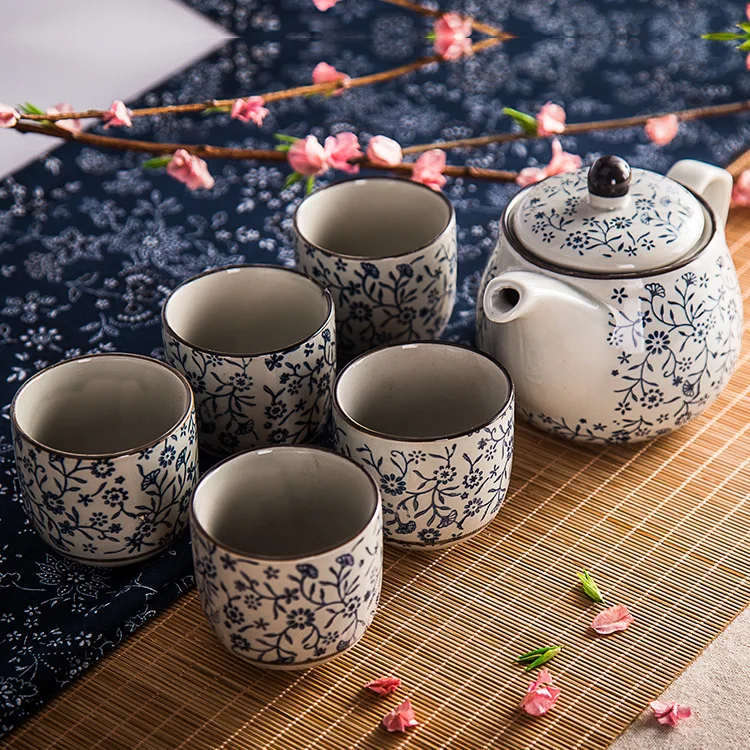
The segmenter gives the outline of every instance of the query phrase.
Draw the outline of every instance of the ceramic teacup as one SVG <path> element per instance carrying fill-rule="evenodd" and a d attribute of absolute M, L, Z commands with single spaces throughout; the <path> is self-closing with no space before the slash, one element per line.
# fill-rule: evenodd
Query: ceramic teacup
<path fill-rule="evenodd" d="M 24 507 L 40 536 L 62 554 L 87 564 L 114 566 L 132 563 L 153 556 L 166 547 L 187 525 L 188 507 L 197 479 L 197 447 L 193 393 L 184 377 L 166 364 L 150 358 L 129 354 L 100 354 L 71 359 L 48 367 L 25 382 L 12 401 L 11 416 L 17 471 Z"/>
<path fill-rule="evenodd" d="M 438 337 L 445 329 L 453 309 L 456 291 L 457 245 L 455 214 L 451 203 L 444 195 L 412 181 L 394 178 L 366 178 L 340 182 L 316 191 L 299 205 L 294 218 L 300 268 L 324 284 L 332 293 L 336 307 L 338 342 L 342 354 L 350 355 L 385 344 Z"/>
<path fill-rule="evenodd" d="M 197 588 L 207 617 L 219 640 L 235 654 L 258 665 L 274 669 L 303 669 L 319 664 L 352 647 L 363 636 L 376 611 L 382 579 L 382 516 L 378 490 L 370 476 L 352 461 L 322 448 L 303 446 L 278 446 L 243 453 L 225 460 L 206 473 L 196 489 L 190 515 Z"/>
<path fill-rule="evenodd" d="M 196 395 L 200 447 L 216 456 L 274 444 L 300 443 L 312 440 L 326 423 L 330 413 L 331 387 L 336 367 L 335 316 L 331 296 L 320 284 L 296 271 L 275 266 L 243 265 L 211 270 L 183 282 L 168 296 L 161 313 L 166 360 L 186 376 Z"/>
<path fill-rule="evenodd" d="M 381 348 L 358 357 L 341 371 L 334 387 L 333 415 L 336 449 L 368 469 L 382 492 L 385 541 L 404 547 L 443 547 L 471 537 L 492 521 L 505 500 L 512 463 L 514 426 L 514 389 L 507 371 L 492 358 L 462 345 L 439 342 L 425 342 Z"/>

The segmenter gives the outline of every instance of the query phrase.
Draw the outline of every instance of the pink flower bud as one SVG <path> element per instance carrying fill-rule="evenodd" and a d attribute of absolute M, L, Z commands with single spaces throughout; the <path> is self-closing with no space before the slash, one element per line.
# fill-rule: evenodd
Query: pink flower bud
<path fill-rule="evenodd" d="M 241 120 L 246 123 L 251 121 L 260 128 L 265 117 L 269 114 L 269 110 L 264 107 L 264 99 L 260 96 L 253 96 L 246 99 L 239 98 L 233 102 L 230 114 L 232 118 Z"/>
<path fill-rule="evenodd" d="M 105 123 L 105 130 L 112 126 L 118 126 L 131 127 L 132 123 L 130 117 L 131 112 L 121 100 L 114 100 L 109 109 L 101 118 Z"/>
<path fill-rule="evenodd" d="M 15 126 L 21 114 L 14 108 L 6 104 L 0 103 L 0 128 L 11 128 Z"/>
<path fill-rule="evenodd" d="M 377 135 L 370 139 L 367 149 L 367 156 L 369 160 L 376 164 L 392 167 L 401 163 L 403 156 L 401 146 L 394 140 L 382 135 Z"/>
<path fill-rule="evenodd" d="M 660 117 L 652 118 L 647 121 L 644 130 L 647 137 L 657 146 L 664 146 L 670 143 L 674 139 L 678 132 L 679 126 L 679 121 L 676 115 L 670 114 Z"/>
<path fill-rule="evenodd" d="M 465 19 L 456 13 L 449 12 L 442 15 L 436 22 L 434 26 L 434 32 L 435 38 L 434 42 L 436 53 L 448 61 L 456 60 L 471 53 L 471 40 L 472 26 L 471 19 Z"/>
<path fill-rule="evenodd" d="M 325 62 L 319 62 L 313 70 L 312 77 L 313 84 L 319 84 L 337 82 L 341 82 L 344 88 L 351 81 L 350 77 L 344 73 L 338 71 L 332 66 Z M 339 95 L 343 92 L 343 88 L 334 91 L 334 95 Z"/>
<path fill-rule="evenodd" d="M 166 169 L 167 173 L 177 180 L 185 184 L 190 190 L 205 189 L 210 189 L 214 186 L 215 182 L 208 170 L 206 162 L 202 159 L 189 153 L 184 149 L 177 149 Z"/>
<path fill-rule="evenodd" d="M 566 120 L 566 112 L 561 106 L 548 101 L 536 116 L 538 135 L 544 137 L 564 132 Z"/>
<path fill-rule="evenodd" d="M 292 144 L 287 154 L 287 159 L 294 171 L 304 175 L 317 175 L 326 171 L 329 167 L 326 154 L 324 147 L 320 144 L 315 136 L 309 135 L 305 139 L 301 139 Z"/>
<path fill-rule="evenodd" d="M 423 153 L 415 163 L 411 178 L 412 180 L 426 185 L 436 191 L 441 191 L 446 182 L 446 178 L 442 173 L 446 164 L 446 156 L 445 152 L 439 149 L 433 149 Z"/>
<path fill-rule="evenodd" d="M 82 129 L 82 124 L 80 119 L 67 119 L 55 121 L 55 125 L 60 128 L 65 129 L 71 132 L 80 132 Z M 52 107 L 47 109 L 46 114 L 52 115 L 71 112 L 75 111 L 73 107 L 68 103 L 59 103 Z"/>
<path fill-rule="evenodd" d="M 316 8 L 321 11 L 326 11 L 331 8 L 335 6 L 339 0 L 312 0 Z"/>
<path fill-rule="evenodd" d="M 350 163 L 350 160 L 363 157 L 363 155 L 356 134 L 349 132 L 344 132 L 334 136 L 329 136 L 325 142 L 325 148 L 326 160 L 331 167 L 345 172 L 351 174 L 356 174 L 359 170 L 359 165 Z"/>
<path fill-rule="evenodd" d="M 552 157 L 548 165 L 544 167 L 528 167 L 520 171 L 515 180 L 517 184 L 523 187 L 540 181 L 550 176 L 561 173 L 574 171 L 580 168 L 582 161 L 580 156 L 573 154 L 564 151 L 558 139 L 552 140 Z"/>
<path fill-rule="evenodd" d="M 732 204 L 738 206 L 750 206 L 750 169 L 745 169 L 737 179 L 734 185 L 731 198 Z"/>

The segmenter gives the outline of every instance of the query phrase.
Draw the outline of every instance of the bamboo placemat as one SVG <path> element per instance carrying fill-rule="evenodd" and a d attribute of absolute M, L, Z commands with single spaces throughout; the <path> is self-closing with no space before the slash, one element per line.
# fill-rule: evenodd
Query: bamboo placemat
<path fill-rule="evenodd" d="M 7 739 L 5 747 L 32 750 L 203 748 L 299 750 L 357 748 L 483 748 L 564 750 L 605 748 L 661 692 L 750 601 L 750 334 L 746 323 L 740 367 L 722 396 L 706 414 L 675 434 L 647 444 L 601 448 L 560 442 L 519 424 L 509 503 L 486 531 L 459 548 L 436 553 L 388 551 L 380 614 L 360 645 L 334 662 L 304 673 L 263 672 L 233 659 L 210 634 L 194 592 L 182 599 L 70 687 Z M 528 679 L 510 659 L 526 649 L 561 641 L 566 646 L 551 666 L 564 693 L 556 708 L 545 718 L 531 719 L 516 711 Z M 587 627 L 597 609 L 580 594 L 574 574 L 584 567 L 593 570 L 609 601 L 627 603 L 637 620 L 628 632 L 598 639 Z M 728 231 L 745 298 L 750 297 L 750 210 L 733 212 Z M 378 726 L 382 715 L 407 695 L 414 703 L 422 726 L 406 735 L 389 735 Z M 394 672 L 405 682 L 400 694 L 379 700 L 361 689 L 367 680 Z M 733 165 L 733 172 L 750 165 L 750 153 Z"/>

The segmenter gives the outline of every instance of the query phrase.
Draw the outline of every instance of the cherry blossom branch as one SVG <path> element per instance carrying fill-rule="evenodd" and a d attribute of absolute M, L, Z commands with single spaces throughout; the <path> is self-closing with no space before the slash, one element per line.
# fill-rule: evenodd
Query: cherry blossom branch
<path fill-rule="evenodd" d="M 287 154 L 278 150 L 235 148 L 196 144 L 161 143 L 106 136 L 79 131 L 72 132 L 52 125 L 44 125 L 25 122 L 18 122 L 14 128 L 20 132 L 40 134 L 97 147 L 142 152 L 158 155 L 170 155 L 181 149 L 201 158 L 216 158 L 234 160 L 255 160 L 281 162 L 287 162 Z M 479 179 L 500 182 L 510 182 L 516 180 L 517 172 L 477 168 L 469 166 L 447 165 L 442 171 L 446 176 Z M 364 159 L 356 162 L 366 169 L 382 170 L 404 174 L 411 174 L 415 164 L 405 162 L 395 166 L 387 166 Z"/>
<path fill-rule="evenodd" d="M 680 123 L 700 119 L 725 116 L 750 111 L 750 100 L 736 102 L 655 114 L 651 114 L 605 120 L 568 124 L 563 133 L 573 135 L 587 132 L 620 129 L 647 124 L 649 120 L 671 115 L 675 115 Z M 463 139 L 410 146 L 403 149 L 404 154 L 418 153 L 434 149 L 474 148 L 491 144 L 533 139 L 550 138 L 558 134 L 542 134 L 520 131 L 509 133 L 502 133 Z"/>
<path fill-rule="evenodd" d="M 420 15 L 438 18 L 444 15 L 444 11 L 433 9 L 414 3 L 409 0 L 381 0 L 384 2 L 401 7 L 405 8 Z M 481 33 L 504 40 L 512 39 L 516 37 L 499 28 L 476 20 L 471 18 L 471 22 L 472 28 Z"/>
<path fill-rule="evenodd" d="M 356 78 L 302 86 L 260 94 L 265 104 L 272 102 L 318 94 L 330 94 L 341 88 L 350 89 L 390 81 L 416 71 L 427 66 L 445 61 L 441 55 L 432 55 L 392 69 Z M 130 112 L 130 118 L 163 114 L 176 114 L 201 112 L 213 108 L 229 108 L 236 101 L 237 97 L 230 99 L 214 99 L 201 102 L 135 109 Z M 52 114 L 23 114 L 23 119 L 31 121 L 47 121 L 52 122 L 71 119 L 101 119 L 108 114 L 108 110 L 91 109 L 78 112 L 60 112 Z M 471 48 L 472 53 L 480 52 L 495 46 L 504 40 L 498 37 L 493 37 L 473 44 Z"/>

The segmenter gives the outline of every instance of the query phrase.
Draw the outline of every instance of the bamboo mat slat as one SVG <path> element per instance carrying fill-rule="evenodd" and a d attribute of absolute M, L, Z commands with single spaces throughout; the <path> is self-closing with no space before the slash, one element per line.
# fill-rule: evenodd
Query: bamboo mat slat
<path fill-rule="evenodd" d="M 17 750 L 144 749 L 311 750 L 352 748 L 596 750 L 607 747 L 750 601 L 750 325 L 746 323 L 740 366 L 723 395 L 706 414 L 677 433 L 645 445 L 600 447 L 563 443 L 519 424 L 510 500 L 491 527 L 463 546 L 436 553 L 388 551 L 380 613 L 361 644 L 338 660 L 305 673 L 264 672 L 235 660 L 217 643 L 205 623 L 195 593 L 186 596 L 66 690 L 8 738 L 4 746 Z M 564 692 L 558 706 L 543 719 L 531 719 L 516 711 L 528 680 L 510 659 L 529 648 L 560 642 L 566 646 L 551 666 Z M 598 608 L 581 595 L 574 575 L 584 567 L 593 570 L 609 601 L 627 603 L 637 622 L 627 633 L 599 639 L 587 627 Z M 746 302 L 750 296 L 750 210 L 733 212 L 728 231 Z M 382 715 L 407 695 L 414 703 L 422 726 L 406 735 L 389 735 L 378 726 Z M 380 700 L 361 690 L 365 681 L 395 672 L 405 683 L 399 694 Z M 735 174 L 750 163 L 748 154 L 731 167 Z"/>

